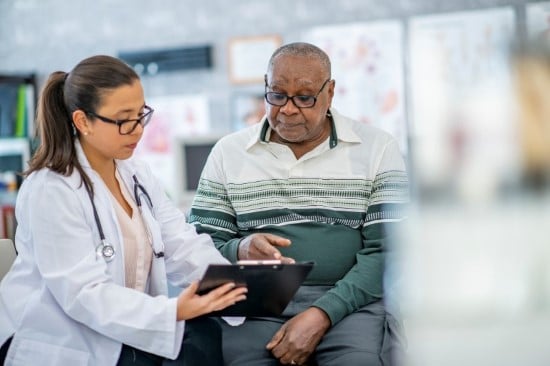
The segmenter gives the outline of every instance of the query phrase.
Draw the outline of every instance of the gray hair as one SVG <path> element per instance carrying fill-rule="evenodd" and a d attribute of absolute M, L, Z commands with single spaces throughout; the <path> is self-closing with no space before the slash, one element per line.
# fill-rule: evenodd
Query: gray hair
<path fill-rule="evenodd" d="M 303 42 L 296 42 L 284 45 L 275 50 L 268 62 L 268 73 L 271 72 L 277 59 L 278 58 L 284 56 L 294 56 L 307 57 L 312 58 L 317 60 L 327 72 L 329 78 L 331 74 L 331 64 L 330 60 L 328 56 L 325 52 L 315 45 Z"/>

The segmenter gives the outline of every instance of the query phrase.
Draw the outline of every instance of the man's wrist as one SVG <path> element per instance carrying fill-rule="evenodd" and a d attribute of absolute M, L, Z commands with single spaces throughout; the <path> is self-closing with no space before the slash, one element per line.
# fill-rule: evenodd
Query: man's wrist
<path fill-rule="evenodd" d="M 320 323 L 321 323 L 323 328 L 325 331 L 329 329 L 330 328 L 332 324 L 330 318 L 326 312 L 320 308 L 315 306 L 311 306 L 309 309 L 313 311 L 319 319 Z"/>

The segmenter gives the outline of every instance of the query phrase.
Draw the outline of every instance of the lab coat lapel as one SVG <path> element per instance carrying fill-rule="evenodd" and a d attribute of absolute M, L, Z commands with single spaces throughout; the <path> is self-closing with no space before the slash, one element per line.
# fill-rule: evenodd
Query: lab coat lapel
<path fill-rule="evenodd" d="M 166 271 L 164 257 L 158 258 L 153 257 L 149 280 L 149 286 L 148 293 L 154 296 L 161 295 L 167 295 L 168 291 Z M 152 188 L 148 184 L 149 182 L 126 161 L 117 161 L 117 165 L 121 176 L 129 191 L 134 195 L 134 185 L 133 176 L 135 175 L 140 183 L 145 189 L 150 196 L 154 208 L 156 198 Z M 145 224 L 150 231 L 153 242 L 153 246 L 157 253 L 164 247 L 160 227 L 157 221 L 154 217 L 154 213 L 146 202 L 142 202 L 142 216 Z"/>
<path fill-rule="evenodd" d="M 111 262 L 106 262 L 109 272 L 116 283 L 125 286 L 125 272 L 123 242 L 123 237 L 113 204 L 114 203 L 110 193 L 102 180 L 96 172 L 91 167 L 83 151 L 80 143 L 77 138 L 75 145 L 78 159 L 82 167 L 91 180 L 94 187 L 94 200 L 103 229 L 106 241 L 114 247 L 116 254 L 114 258 Z M 77 178 L 81 194 L 86 196 L 82 200 L 89 201 L 88 194 L 83 184 L 81 183 L 79 174 L 72 174 Z M 94 220 L 94 231 L 97 236 L 96 246 L 100 243 L 100 237 Z M 90 202 L 89 208 L 91 217 L 93 209 Z"/>

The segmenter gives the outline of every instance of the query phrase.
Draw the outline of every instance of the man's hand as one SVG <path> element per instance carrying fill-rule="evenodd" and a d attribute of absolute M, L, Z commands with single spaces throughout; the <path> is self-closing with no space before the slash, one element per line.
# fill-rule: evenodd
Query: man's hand
<path fill-rule="evenodd" d="M 256 260 L 271 260 L 275 259 L 288 264 L 295 263 L 294 259 L 282 256 L 280 252 L 276 247 L 287 247 L 292 243 L 288 239 L 278 236 L 270 234 L 256 233 L 245 238 L 240 242 L 238 250 L 238 258 L 241 260 L 251 259 Z"/>
<path fill-rule="evenodd" d="M 306 363 L 311 354 L 312 354 L 324 335 L 331 325 L 330 320 L 324 311 L 318 308 L 312 307 L 295 316 L 285 323 L 275 334 L 266 347 L 282 364 L 294 364 L 298 365 Z"/>

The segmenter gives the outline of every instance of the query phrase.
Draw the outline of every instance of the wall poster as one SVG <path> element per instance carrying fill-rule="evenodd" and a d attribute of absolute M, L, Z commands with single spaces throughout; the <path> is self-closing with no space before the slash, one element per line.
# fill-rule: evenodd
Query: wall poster
<path fill-rule="evenodd" d="M 510 149 L 515 143 L 509 140 L 512 126 L 510 114 L 506 112 L 509 106 L 510 76 L 509 51 L 516 34 L 515 12 L 512 7 L 490 9 L 415 17 L 411 19 L 409 31 L 410 67 L 411 134 L 419 179 L 436 184 L 458 184 L 456 175 L 462 175 L 470 180 L 472 194 L 481 194 L 495 182 L 487 182 L 508 164 L 508 172 L 513 156 Z"/>
<path fill-rule="evenodd" d="M 402 153 L 407 154 L 407 125 L 405 115 L 405 104 L 403 54 L 403 29 L 401 21 L 382 21 L 380 22 L 358 23 L 317 27 L 310 30 L 302 35 L 303 40 L 317 45 L 327 53 L 331 60 L 332 68 L 332 77 L 336 83 L 335 95 L 332 106 L 341 113 L 362 122 L 376 126 L 392 134 L 398 140 Z"/>
<path fill-rule="evenodd" d="M 208 100 L 206 96 L 200 95 L 172 95 L 148 98 L 148 104 L 155 110 L 151 121 L 144 130 L 142 138 L 136 150 L 135 155 L 148 164 L 156 176 L 163 184 L 166 191 L 172 198 L 177 200 L 181 190 L 177 186 L 177 180 L 176 175 L 179 169 L 176 165 L 178 151 L 175 142 L 178 137 L 208 134 L 210 130 L 210 122 Z"/>

